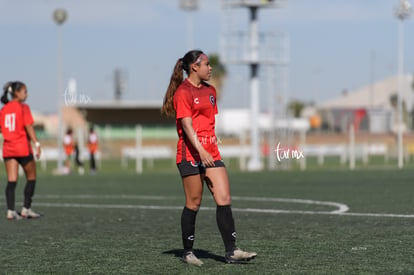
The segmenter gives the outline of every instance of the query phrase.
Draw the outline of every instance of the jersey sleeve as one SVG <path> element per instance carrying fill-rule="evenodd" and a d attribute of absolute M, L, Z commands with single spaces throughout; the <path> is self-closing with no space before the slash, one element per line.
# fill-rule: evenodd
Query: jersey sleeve
<path fill-rule="evenodd" d="M 2 133 L 3 121 L 3 114 L 2 116 L 3 112 L 3 109 L 1 109 L 0 112 L 0 133 Z"/>
<path fill-rule="evenodd" d="M 33 119 L 31 111 L 29 106 L 25 104 L 23 104 L 23 122 L 24 126 L 32 125 L 34 123 L 34 119 Z"/>
<path fill-rule="evenodd" d="M 174 95 L 173 101 L 174 103 L 174 107 L 176 114 L 176 119 L 178 119 L 186 117 L 192 117 L 192 97 L 190 93 L 184 89 L 178 89 Z"/>
<path fill-rule="evenodd" d="M 214 104 L 215 102 L 214 107 L 214 114 L 218 114 L 217 99 L 216 90 L 213 86 L 214 94 L 213 92 L 214 98 Z"/>

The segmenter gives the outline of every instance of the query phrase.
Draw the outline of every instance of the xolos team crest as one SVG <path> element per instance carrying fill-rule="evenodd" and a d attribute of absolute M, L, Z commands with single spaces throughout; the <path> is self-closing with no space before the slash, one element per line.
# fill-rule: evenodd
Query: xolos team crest
<path fill-rule="evenodd" d="M 214 96 L 210 94 L 210 98 L 209 96 L 210 101 L 213 106 L 215 105 L 215 101 Z"/>

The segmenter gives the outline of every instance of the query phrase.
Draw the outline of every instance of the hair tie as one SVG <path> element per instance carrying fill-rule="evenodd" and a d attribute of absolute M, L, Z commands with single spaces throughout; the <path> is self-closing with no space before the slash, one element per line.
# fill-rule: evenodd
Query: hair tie
<path fill-rule="evenodd" d="M 12 93 L 12 87 L 10 85 L 7 90 L 9 93 Z"/>

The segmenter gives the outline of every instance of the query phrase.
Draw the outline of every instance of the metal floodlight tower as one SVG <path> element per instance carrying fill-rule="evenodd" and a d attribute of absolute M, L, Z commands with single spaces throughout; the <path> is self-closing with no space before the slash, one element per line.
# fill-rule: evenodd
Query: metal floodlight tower
<path fill-rule="evenodd" d="M 271 0 L 223 0 L 223 5 L 226 7 L 241 7 L 249 9 L 249 54 L 245 60 L 240 60 L 240 63 L 248 64 L 250 68 L 250 114 L 251 120 L 250 133 L 251 153 L 251 157 L 246 168 L 251 171 L 258 171 L 263 169 L 263 164 L 260 157 L 261 153 L 259 134 L 259 116 L 260 108 L 259 85 L 259 68 L 261 64 L 269 64 L 273 61 L 265 60 L 260 60 L 259 55 L 259 42 L 258 19 L 258 12 L 260 8 L 274 8 L 278 6 L 281 1 Z"/>
<path fill-rule="evenodd" d="M 398 44 L 398 90 L 397 94 L 398 98 L 397 106 L 398 120 L 397 136 L 398 156 L 398 168 L 403 168 L 403 137 L 402 128 L 403 122 L 402 115 L 402 91 L 403 87 L 404 59 L 403 61 L 404 53 L 404 28 L 403 21 L 408 18 L 411 14 L 411 6 L 409 0 L 400 0 L 395 12 L 397 19 L 399 19 Z"/>
<path fill-rule="evenodd" d="M 62 125 L 63 127 L 63 119 L 62 106 L 63 108 L 62 99 L 63 95 L 64 97 L 63 80 L 63 69 L 62 32 L 62 27 L 67 18 L 67 13 L 65 9 L 56 9 L 53 14 L 53 18 L 55 22 L 58 26 L 59 31 L 58 32 L 58 51 L 57 82 L 58 88 L 57 86 L 58 97 L 57 102 L 58 114 L 57 145 L 58 150 L 57 167 L 58 172 L 62 172 L 63 164 L 61 157 L 63 154 L 63 140 L 62 136 L 63 130 Z"/>
<path fill-rule="evenodd" d="M 190 50 L 194 48 L 194 32 L 193 23 L 192 12 L 196 11 L 198 9 L 199 5 L 199 1 L 197 0 L 180 0 L 180 1 L 179 5 L 182 10 L 187 11 L 187 24 L 188 46 L 187 44 L 188 50 Z"/>

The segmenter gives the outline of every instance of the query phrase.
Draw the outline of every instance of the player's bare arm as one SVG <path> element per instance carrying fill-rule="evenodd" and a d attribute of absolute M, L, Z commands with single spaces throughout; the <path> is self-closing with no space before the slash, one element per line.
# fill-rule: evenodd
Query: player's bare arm
<path fill-rule="evenodd" d="M 39 142 L 36 136 L 34 129 L 32 125 L 27 125 L 26 124 L 25 129 L 30 139 L 33 143 L 35 145 L 36 151 L 35 156 L 38 160 L 40 158 L 41 154 L 41 147 Z"/>
<path fill-rule="evenodd" d="M 203 164 L 208 167 L 215 166 L 213 156 L 212 158 L 211 154 L 206 151 L 200 142 L 197 137 L 197 134 L 194 129 L 192 125 L 192 118 L 190 117 L 185 117 L 181 119 L 181 123 L 184 131 L 187 136 L 190 137 L 194 137 L 196 138 L 191 138 L 189 139 L 191 143 L 197 150 L 200 155 L 200 158 Z"/>

